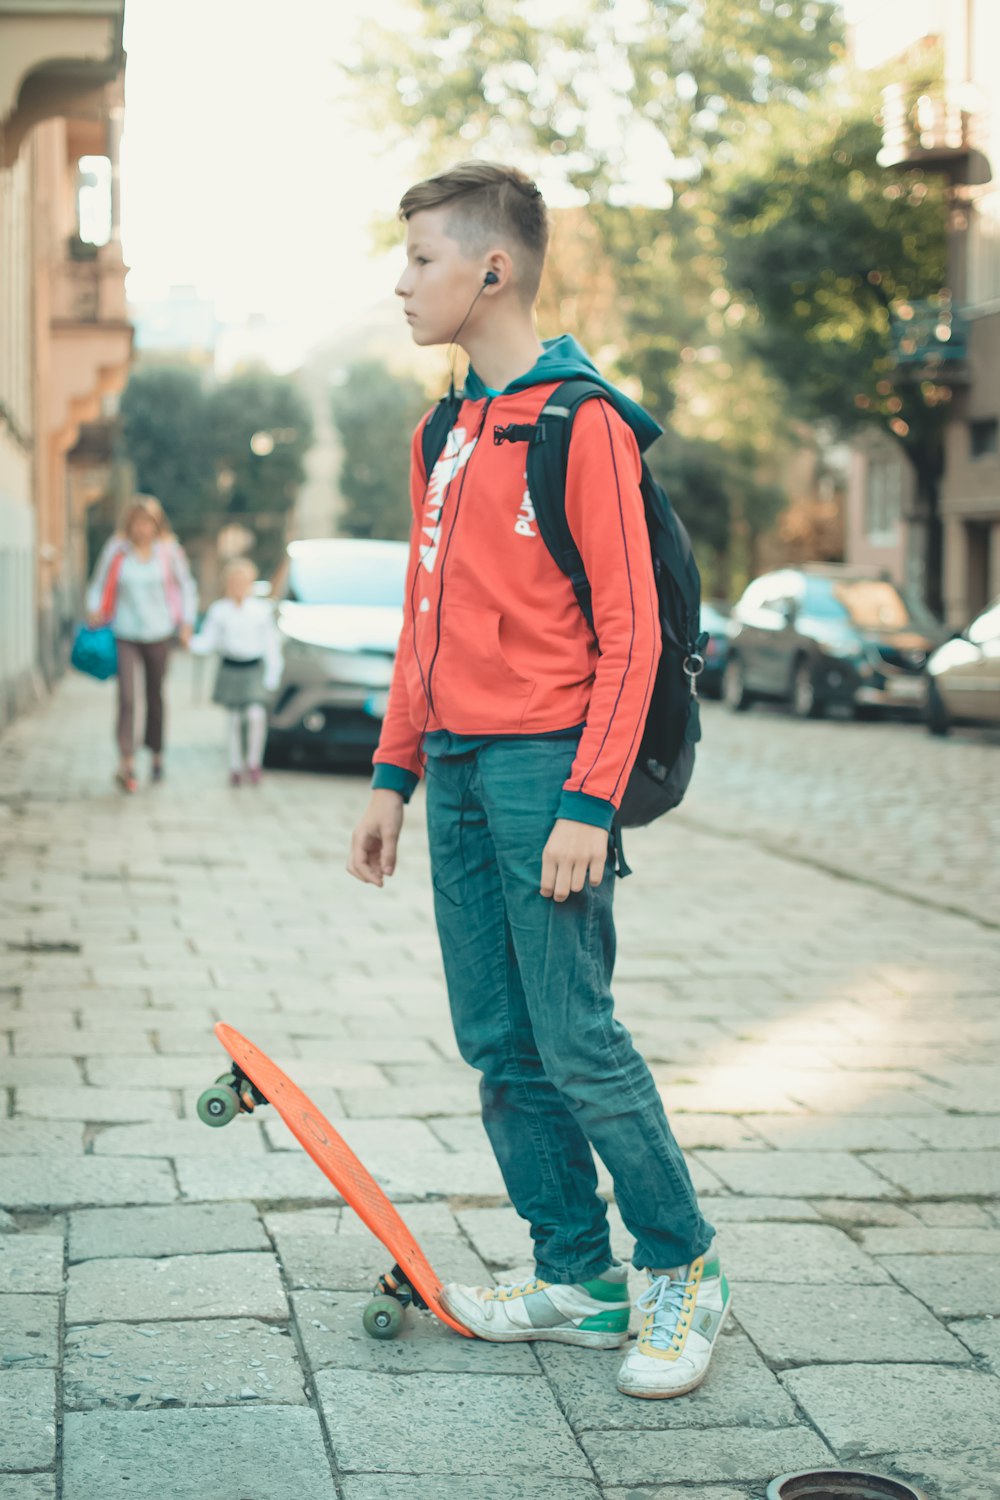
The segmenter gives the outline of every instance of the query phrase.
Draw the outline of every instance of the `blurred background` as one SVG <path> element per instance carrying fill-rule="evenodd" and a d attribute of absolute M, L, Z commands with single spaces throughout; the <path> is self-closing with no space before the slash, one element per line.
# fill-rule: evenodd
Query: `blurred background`
<path fill-rule="evenodd" d="M 399 552 L 330 548 L 330 539 L 392 543 L 408 535 L 408 432 L 444 384 L 442 351 L 415 351 L 392 294 L 403 242 L 394 205 L 415 178 L 472 155 L 514 161 L 536 176 L 553 210 L 553 245 L 539 312 L 542 337 L 568 331 L 667 427 L 649 458 L 693 537 L 712 609 L 708 689 L 741 710 L 757 699 L 785 700 L 797 714 L 900 712 L 943 732 L 958 720 L 1000 721 L 1000 519 L 1000 213 L 999 8 L 988 0 L 690 0 L 437 0 L 391 0 L 374 23 L 358 0 L 238 3 L 234 0 L 81 0 L 60 5 L 1 2 L 0 13 L 0 727 L 63 672 L 88 570 L 123 504 L 136 489 L 159 497 L 190 556 L 207 603 L 225 557 L 248 551 L 296 612 L 285 617 L 286 650 L 299 672 L 278 698 L 271 759 L 311 736 L 357 748 L 376 735 L 399 598 Z M 351 649 L 382 663 L 345 696 L 322 692 L 334 650 L 342 676 Z"/>

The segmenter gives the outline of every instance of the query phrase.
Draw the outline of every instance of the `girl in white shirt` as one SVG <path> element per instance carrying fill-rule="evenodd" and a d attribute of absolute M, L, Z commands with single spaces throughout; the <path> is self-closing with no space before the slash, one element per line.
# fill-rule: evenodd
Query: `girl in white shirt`
<path fill-rule="evenodd" d="M 239 787 L 246 777 L 254 786 L 260 781 L 267 720 L 266 700 L 279 684 L 282 670 L 281 646 L 270 603 L 250 596 L 258 570 L 247 557 L 231 561 L 224 571 L 225 595 L 208 608 L 201 630 L 190 642 L 190 649 L 199 656 L 217 652 L 221 658 L 212 699 L 229 711 L 230 786 Z"/>

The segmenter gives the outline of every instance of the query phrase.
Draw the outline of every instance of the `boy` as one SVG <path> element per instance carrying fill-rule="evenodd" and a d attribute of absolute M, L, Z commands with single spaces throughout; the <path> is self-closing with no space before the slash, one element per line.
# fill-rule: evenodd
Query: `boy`
<path fill-rule="evenodd" d="M 378 887 L 394 872 L 404 804 L 426 771 L 428 828 L 436 915 L 456 1036 L 462 1056 L 479 1071 L 483 1120 L 515 1208 L 532 1226 L 537 1275 L 519 1286 L 445 1286 L 444 1305 L 476 1335 L 495 1342 L 542 1339 L 605 1349 L 626 1344 L 630 1305 L 625 1270 L 611 1253 L 605 1203 L 597 1196 L 592 1147 L 610 1169 L 624 1222 L 637 1241 L 634 1263 L 648 1273 L 640 1335 L 619 1369 L 618 1386 L 625 1394 L 656 1399 L 684 1394 L 702 1381 L 729 1305 L 729 1289 L 712 1251 L 713 1229 L 705 1220 L 648 1068 L 614 1014 L 610 985 L 615 949 L 609 831 L 639 744 L 660 647 L 652 567 L 640 493 L 639 433 L 645 447 L 659 430 L 648 415 L 609 385 L 608 400 L 586 401 L 575 418 L 566 481 L 566 512 L 592 588 L 594 634 L 588 629 L 571 586 L 539 536 L 525 479 L 525 445 L 504 438 L 504 427 L 535 422 L 558 382 L 576 374 L 606 384 L 572 338 L 539 343 L 533 314 L 547 243 L 546 207 L 536 186 L 515 168 L 469 162 L 410 188 L 399 207 L 407 228 L 407 266 L 396 288 L 417 345 L 459 344 L 471 358 L 464 396 L 442 455 L 429 476 L 424 471 L 420 425 L 412 443 L 411 486 L 414 521 L 402 630 L 368 807 L 353 835 L 348 870 Z"/>

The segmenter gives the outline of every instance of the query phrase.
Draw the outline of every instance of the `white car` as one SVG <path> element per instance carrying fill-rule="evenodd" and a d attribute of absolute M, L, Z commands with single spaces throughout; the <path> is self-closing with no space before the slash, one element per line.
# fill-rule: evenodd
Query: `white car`
<path fill-rule="evenodd" d="M 927 667 L 929 682 L 927 721 L 931 734 L 946 735 L 952 725 L 959 722 L 1000 725 L 1000 597 L 997 597 L 963 632 L 938 648 L 929 659 Z"/>
<path fill-rule="evenodd" d="M 356 762 L 369 759 L 378 740 L 402 624 L 408 546 L 405 542 L 339 538 L 295 541 L 289 544 L 278 591 L 277 622 L 284 655 L 283 675 L 270 712 L 265 762 L 273 767 L 304 757 Z"/>

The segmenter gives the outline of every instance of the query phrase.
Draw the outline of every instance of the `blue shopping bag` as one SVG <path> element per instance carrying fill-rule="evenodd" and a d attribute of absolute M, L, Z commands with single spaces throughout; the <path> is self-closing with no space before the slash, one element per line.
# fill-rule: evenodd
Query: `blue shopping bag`
<path fill-rule="evenodd" d="M 81 624 L 77 630 L 73 641 L 70 662 L 76 670 L 102 681 L 115 676 L 117 672 L 117 653 L 115 637 L 109 626 L 93 628 Z"/>

